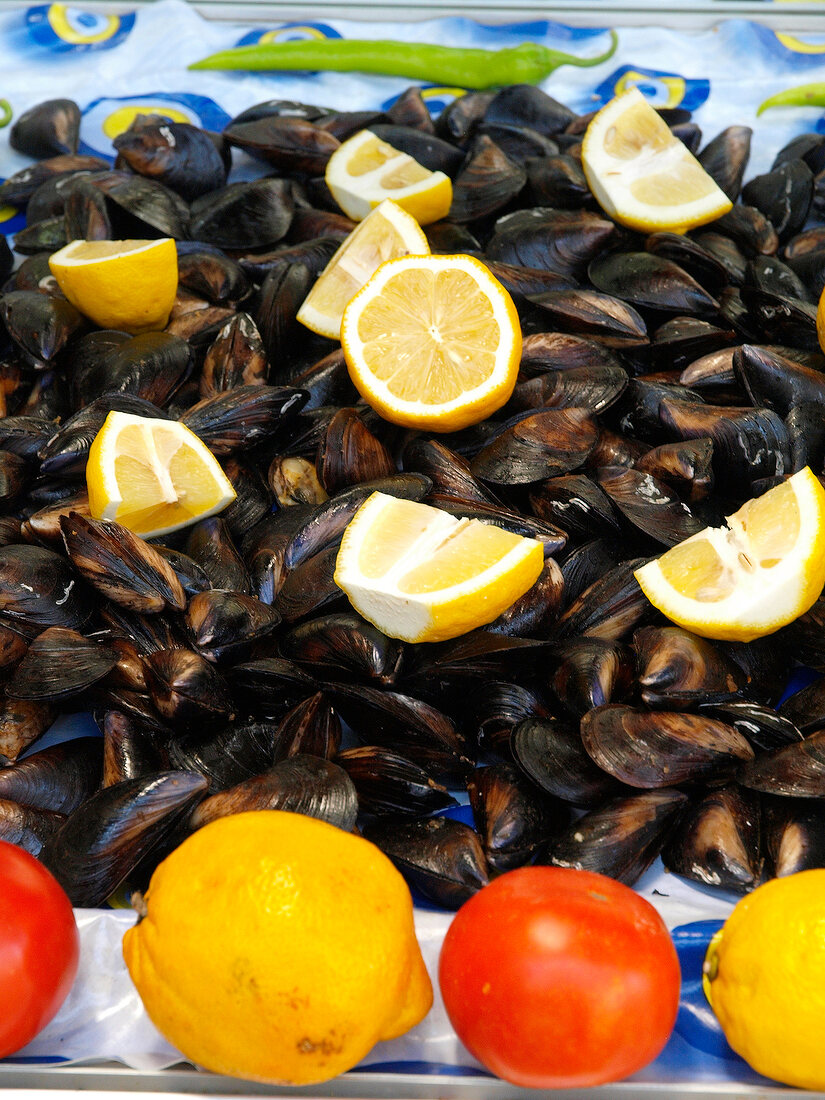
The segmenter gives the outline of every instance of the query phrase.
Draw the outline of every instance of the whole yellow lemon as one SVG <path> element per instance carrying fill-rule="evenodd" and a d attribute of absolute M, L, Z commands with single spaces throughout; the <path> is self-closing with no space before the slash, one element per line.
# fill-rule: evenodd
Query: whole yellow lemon
<path fill-rule="evenodd" d="M 825 869 L 817 869 L 771 880 L 740 901 L 709 945 L 704 968 L 704 990 L 732 1048 L 758 1072 L 784 1083 L 813 1090 L 825 1090 L 825 1044 L 822 1037 L 822 1022 L 825 1017 Z"/>
<path fill-rule="evenodd" d="M 406 883 L 383 853 L 370 842 L 315 819 L 281 811 L 239 813 L 216 821 L 195 832 L 156 868 L 145 897 L 145 916 L 124 936 L 123 951 L 128 968 L 153 1024 L 190 1060 L 216 1072 L 265 1082 L 296 1085 L 325 1081 L 359 1063 L 377 1041 L 397 1037 L 423 1019 L 432 1004 L 432 988 L 414 932 L 412 902 Z"/>

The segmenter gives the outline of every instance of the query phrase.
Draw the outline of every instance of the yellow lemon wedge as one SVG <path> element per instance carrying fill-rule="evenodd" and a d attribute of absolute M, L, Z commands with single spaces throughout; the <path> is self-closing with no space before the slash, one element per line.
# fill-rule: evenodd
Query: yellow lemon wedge
<path fill-rule="evenodd" d="M 428 170 L 408 154 L 402 152 L 382 140 L 369 130 L 362 130 L 346 140 L 331 156 L 326 168 L 325 181 L 335 200 L 346 215 L 356 221 L 362 220 L 385 199 L 391 198 L 413 216 L 421 226 L 445 218 L 452 202 L 452 182 L 443 172 Z"/>
<path fill-rule="evenodd" d="M 409 254 L 428 255 L 430 251 L 426 236 L 414 218 L 392 200 L 386 198 L 345 239 L 315 283 L 297 313 L 297 320 L 314 332 L 332 339 L 339 339 L 344 308 L 383 262 Z"/>
<path fill-rule="evenodd" d="M 825 491 L 816 476 L 807 467 L 763 495 L 748 502 L 727 519 L 728 528 L 705 528 L 636 571 L 635 576 L 648 599 L 673 622 L 707 638 L 746 642 L 776 631 L 808 610 L 818 598 L 825 584 Z"/>
<path fill-rule="evenodd" d="M 111 411 L 92 442 L 86 466 L 86 477 L 91 515 L 97 519 L 114 520 L 145 538 L 167 534 L 220 511 L 234 499 L 236 494 L 214 455 L 192 431 L 181 423 Z"/>
<path fill-rule="evenodd" d="M 412 642 L 433 642 L 452 638 L 493 621 L 535 583 L 543 567 L 543 544 L 476 520 L 458 519 L 435 507 L 374 492 L 363 504 L 346 528 L 336 562 L 335 580 L 358 612 L 389 636 Z"/>
<path fill-rule="evenodd" d="M 612 100 L 596 114 L 587 127 L 582 144 L 582 164 L 589 187 L 602 208 L 620 224 L 645 232 L 664 230 L 682 231 L 715 220 L 732 208 L 732 202 L 674 133 L 636 87 Z"/>
<path fill-rule="evenodd" d="M 49 266 L 63 293 L 74 306 L 101 328 L 121 330 L 132 333 L 164 329 L 175 300 L 178 284 L 177 246 L 171 237 L 157 240 L 87 241 L 77 239 L 51 255 Z"/>
<path fill-rule="evenodd" d="M 408 256 L 384 263 L 345 308 L 340 339 L 352 381 L 365 400 L 385 419 L 403 426 L 449 433 L 480 421 L 506 403 L 516 383 L 522 346 L 521 325 L 511 296 L 483 264 L 471 256 Z"/>

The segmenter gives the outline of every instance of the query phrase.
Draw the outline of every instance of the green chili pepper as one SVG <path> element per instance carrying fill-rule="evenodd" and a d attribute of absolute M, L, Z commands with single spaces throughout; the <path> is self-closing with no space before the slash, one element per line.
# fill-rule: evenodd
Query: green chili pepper
<path fill-rule="evenodd" d="M 530 42 L 515 47 L 492 50 L 480 48 L 463 48 L 388 40 L 319 39 L 257 44 L 222 51 L 189 65 L 191 70 L 320 70 L 342 72 L 357 72 L 397 76 L 440 84 L 449 84 L 471 89 L 481 89 L 517 83 L 538 83 L 562 65 L 588 67 L 601 64 L 612 56 L 618 45 L 617 32 L 610 30 L 611 44 L 606 52 L 591 58 L 582 58 Z"/>
<path fill-rule="evenodd" d="M 9 124 L 13 116 L 12 108 L 8 100 L 4 98 L 0 98 L 0 128 L 3 128 Z"/>
<path fill-rule="evenodd" d="M 759 105 L 756 114 L 760 115 L 767 109 L 778 106 L 825 106 L 825 83 L 820 82 L 802 85 L 787 89 L 768 98 Z"/>

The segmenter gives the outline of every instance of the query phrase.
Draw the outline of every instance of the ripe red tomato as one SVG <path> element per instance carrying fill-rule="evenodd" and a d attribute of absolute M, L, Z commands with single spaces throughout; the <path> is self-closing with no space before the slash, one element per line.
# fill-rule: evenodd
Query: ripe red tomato
<path fill-rule="evenodd" d="M 54 1016 L 67 996 L 76 975 L 79 957 L 79 938 L 71 905 L 66 895 L 49 871 L 32 856 L 14 845 L 0 840 L 0 1058 L 20 1049 L 36 1036 Z"/>
<path fill-rule="evenodd" d="M 446 934 L 440 957 L 439 980 L 446 1009 L 457 1035 L 472 1054 L 496 1075 L 520 1086 L 544 1088 L 585 1087 L 619 1080 L 643 1067 L 660 1053 L 674 1026 L 679 1002 L 680 971 L 676 952 L 665 924 L 652 906 L 628 887 L 596 873 L 535 865 L 509 872 L 491 882 L 461 907 Z"/>

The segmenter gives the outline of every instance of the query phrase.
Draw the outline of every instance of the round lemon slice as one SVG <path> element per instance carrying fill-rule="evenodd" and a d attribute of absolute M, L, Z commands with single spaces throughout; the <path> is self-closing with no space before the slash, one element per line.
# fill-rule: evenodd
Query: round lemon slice
<path fill-rule="evenodd" d="M 480 421 L 506 403 L 516 383 L 522 345 L 521 326 L 511 296 L 483 264 L 468 255 L 407 257 L 385 262 L 345 308 L 341 329 L 341 342 L 351 378 L 360 394 L 386 420 L 409 427 L 449 433 Z"/>
<path fill-rule="evenodd" d="M 236 494 L 214 455 L 192 431 L 181 423 L 111 411 L 92 442 L 86 466 L 86 477 L 91 515 L 97 519 L 114 520 L 145 538 L 167 534 L 220 511 L 234 499 Z"/>
<path fill-rule="evenodd" d="M 176 297 L 178 282 L 177 250 L 172 237 L 156 240 L 89 241 L 76 239 L 49 257 L 50 269 L 67 300 L 100 327 L 134 333 L 164 329 Z"/>
<path fill-rule="evenodd" d="M 672 621 L 700 635 L 721 640 L 749 641 L 776 631 L 808 610 L 819 597 L 825 583 L 825 489 L 807 466 L 782 484 L 745 504 L 727 519 L 728 528 L 708 528 L 687 539 L 634 573 L 647 598 Z"/>
<path fill-rule="evenodd" d="M 388 199 L 380 203 L 345 239 L 315 283 L 297 313 L 297 320 L 316 333 L 334 339 L 339 339 L 343 309 L 383 262 L 409 254 L 428 255 L 430 251 L 426 236 L 414 218 L 392 200 Z"/>
<path fill-rule="evenodd" d="M 356 221 L 363 220 L 369 212 L 385 199 L 391 198 L 413 216 L 420 225 L 428 224 L 446 216 L 452 202 L 452 182 L 443 172 L 430 171 L 407 154 L 396 149 L 368 130 L 362 130 L 346 140 L 333 154 L 327 164 L 325 180 L 335 200 L 347 216 Z"/>
<path fill-rule="evenodd" d="M 411 642 L 438 641 L 451 638 L 491 622 L 534 584 L 543 568 L 543 544 L 476 520 L 458 519 L 437 508 L 375 492 L 364 502 L 345 530 L 336 563 L 335 582 L 346 593 L 355 610 L 389 636 Z"/>
<path fill-rule="evenodd" d="M 582 144 L 582 164 L 589 187 L 602 208 L 619 223 L 644 232 L 663 230 L 683 231 L 716 219 L 731 209 L 732 203 L 683 143 L 670 130 L 664 121 L 636 87 L 612 100 L 596 114 L 587 127 Z"/>

